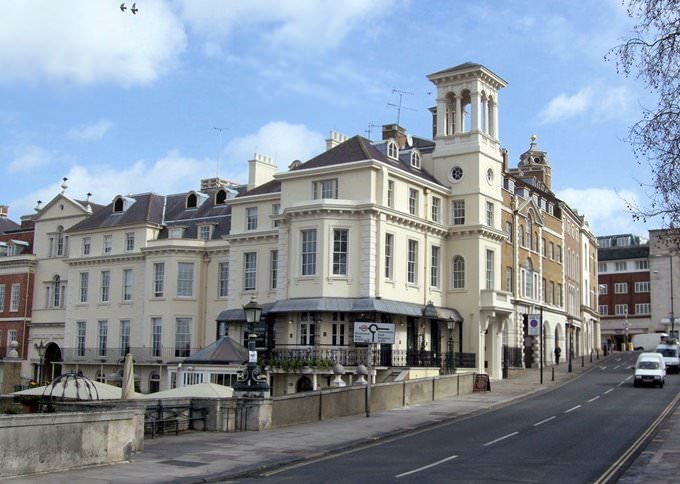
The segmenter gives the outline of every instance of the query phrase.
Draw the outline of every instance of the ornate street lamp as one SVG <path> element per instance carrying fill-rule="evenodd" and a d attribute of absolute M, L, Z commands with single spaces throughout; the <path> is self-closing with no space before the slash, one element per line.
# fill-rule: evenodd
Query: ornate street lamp
<path fill-rule="evenodd" d="M 39 367 L 38 384 L 42 385 L 44 378 L 44 358 L 46 351 L 46 346 L 41 339 L 39 345 L 34 342 L 34 346 L 38 353 L 40 361 Z"/>
<path fill-rule="evenodd" d="M 247 392 L 268 392 L 270 389 L 266 379 L 261 377 L 261 373 L 257 363 L 256 336 L 254 330 L 254 325 L 259 322 L 262 314 L 262 307 L 258 304 L 254 295 L 253 295 L 250 302 L 243 306 L 246 322 L 248 326 L 248 360 L 245 375 L 236 382 L 233 386 L 234 391 Z"/>

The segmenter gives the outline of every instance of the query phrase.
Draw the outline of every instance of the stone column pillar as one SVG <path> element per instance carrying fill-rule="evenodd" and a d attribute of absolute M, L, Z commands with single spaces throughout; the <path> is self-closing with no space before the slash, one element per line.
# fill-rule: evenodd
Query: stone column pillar
<path fill-rule="evenodd" d="M 461 96 L 456 94 L 455 107 L 455 111 L 454 115 L 457 120 L 454 127 L 455 129 L 454 134 L 458 134 L 464 131 L 464 113 L 463 115 Z"/>
<path fill-rule="evenodd" d="M 480 92 L 475 92 L 471 94 L 472 113 L 471 114 L 471 132 L 480 132 Z"/>
<path fill-rule="evenodd" d="M 437 137 L 441 137 L 446 135 L 446 98 L 437 98 L 437 110 L 436 115 L 437 119 L 436 134 Z"/>

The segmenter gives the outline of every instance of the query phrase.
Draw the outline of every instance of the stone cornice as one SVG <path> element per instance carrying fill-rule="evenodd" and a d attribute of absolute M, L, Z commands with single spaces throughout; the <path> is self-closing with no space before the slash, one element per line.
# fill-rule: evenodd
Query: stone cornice
<path fill-rule="evenodd" d="M 121 254 L 90 257 L 83 257 L 75 259 L 67 259 L 65 262 L 72 266 L 95 265 L 108 264 L 126 262 L 142 262 L 145 258 L 143 254 L 139 253 L 131 253 L 129 254 Z"/>
<path fill-rule="evenodd" d="M 448 231 L 449 237 L 456 238 L 475 236 L 496 242 L 502 242 L 507 239 L 506 234 L 503 232 L 496 229 L 481 225 L 474 226 L 464 227 L 456 226 L 449 229 Z"/>
<path fill-rule="evenodd" d="M 247 232 L 229 235 L 224 237 L 224 240 L 228 241 L 232 244 L 237 243 L 251 242 L 258 241 L 266 241 L 278 239 L 278 230 L 271 230 L 267 231 L 261 231 Z"/>

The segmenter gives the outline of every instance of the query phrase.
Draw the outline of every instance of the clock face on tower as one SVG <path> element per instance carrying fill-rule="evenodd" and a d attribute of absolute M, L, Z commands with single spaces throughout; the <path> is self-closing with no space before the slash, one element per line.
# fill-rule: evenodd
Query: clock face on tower
<path fill-rule="evenodd" d="M 456 166 L 452 167 L 449 173 L 449 180 L 453 183 L 457 183 L 462 179 L 463 175 L 463 169 L 459 166 Z"/>

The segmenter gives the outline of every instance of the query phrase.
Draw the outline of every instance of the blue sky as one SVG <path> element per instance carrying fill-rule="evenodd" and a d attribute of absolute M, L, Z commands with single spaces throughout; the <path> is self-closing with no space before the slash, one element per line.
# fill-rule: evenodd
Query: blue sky
<path fill-rule="evenodd" d="M 148 192 L 175 193 L 199 188 L 200 178 L 215 176 L 246 182 L 247 160 L 256 152 L 273 157 L 281 171 L 294 159 L 307 159 L 321 151 L 330 130 L 367 136 L 368 126 L 396 122 L 397 90 L 404 91 L 401 124 L 414 135 L 430 137 L 434 87 L 425 75 L 468 61 L 483 64 L 509 82 L 499 97 L 499 131 L 502 145 L 509 149 L 513 167 L 535 133 L 540 149 L 547 151 L 553 168 L 553 191 L 586 216 L 596 235 L 631 232 L 643 235 L 655 224 L 633 223 L 622 198 L 644 205 L 647 196 L 639 184 L 649 182 L 649 167 L 638 165 L 623 137 L 640 114 L 640 106 L 652 104 L 639 81 L 618 76 L 614 63 L 602 60 L 609 48 L 617 44 L 632 26 L 619 0 L 544 1 L 328 0 L 224 0 L 182 1 L 138 0 L 138 15 L 119 11 L 120 0 L 54 2 L 29 0 L 4 4 L 0 24 L 0 203 L 9 205 L 12 220 L 31 212 L 37 200 L 48 201 L 58 192 L 62 177 L 69 177 L 68 193 L 77 199 L 92 191 L 94 202 L 107 203 L 117 194 Z"/>

